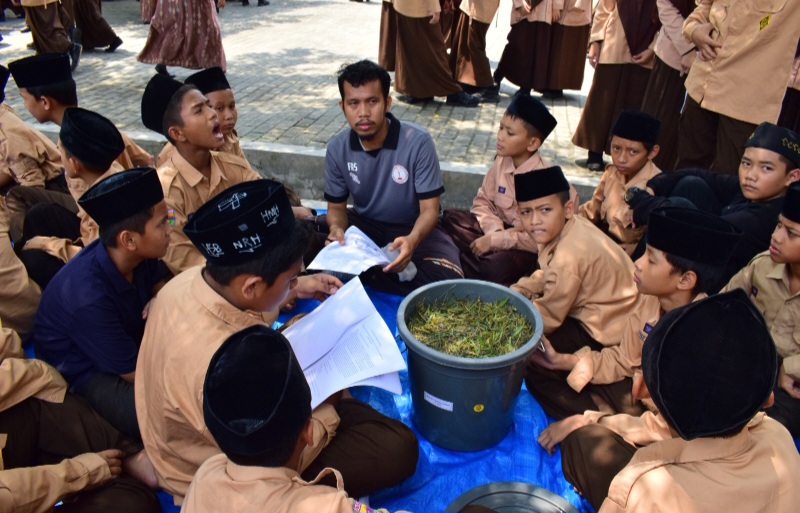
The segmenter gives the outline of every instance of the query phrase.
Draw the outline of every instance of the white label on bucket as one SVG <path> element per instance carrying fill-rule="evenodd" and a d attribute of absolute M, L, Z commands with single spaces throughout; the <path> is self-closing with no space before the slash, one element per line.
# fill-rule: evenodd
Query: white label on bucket
<path fill-rule="evenodd" d="M 436 397 L 424 390 L 424 399 L 428 402 L 434 406 L 447 411 L 452 412 L 453 410 L 453 403 Z"/>

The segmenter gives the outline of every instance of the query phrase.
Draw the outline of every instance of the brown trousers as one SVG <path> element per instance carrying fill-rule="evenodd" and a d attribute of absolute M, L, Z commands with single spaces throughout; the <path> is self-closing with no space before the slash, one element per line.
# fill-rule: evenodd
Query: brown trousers
<path fill-rule="evenodd" d="M 326 467 L 336 468 L 342 474 L 346 490 L 351 497 L 360 497 L 371 494 L 381 489 L 398 484 L 415 473 L 418 456 L 418 445 L 417 440 L 411 429 L 401 422 L 385 416 L 364 403 L 351 399 L 344 399 L 335 407 L 341 419 L 335 436 L 331 442 L 302 474 L 303 479 L 310 480 Z M 320 482 L 335 487 L 335 477 L 329 475 Z"/>
<path fill-rule="evenodd" d="M 612 480 L 628 463 L 636 452 L 636 447 L 626 441 L 620 436 L 601 425 L 593 424 L 574 430 L 561 444 L 562 468 L 566 479 L 585 497 L 597 511 L 607 496 Z"/>
<path fill-rule="evenodd" d="M 566 382 L 567 372 L 547 370 L 529 362 L 525 377 L 527 388 L 547 414 L 559 420 L 572 415 L 581 414 L 588 410 L 612 411 L 616 413 L 625 413 L 638 416 L 644 412 L 643 406 L 632 398 L 632 378 L 627 378 L 615 383 L 604 385 L 588 384 L 581 392 L 577 392 Z M 560 327 L 546 337 L 558 353 L 572 353 L 587 345 L 594 351 L 600 351 L 604 346 L 593 339 L 577 320 L 568 316 Z"/>
<path fill-rule="evenodd" d="M 457 24 L 451 40 L 449 61 L 455 80 L 460 83 L 482 88 L 492 87 L 494 83 L 489 60 L 486 54 L 486 35 L 490 25 L 471 18 L 465 13 L 459 10 Z"/>
<path fill-rule="evenodd" d="M 471 251 L 470 244 L 484 234 L 475 216 L 469 212 L 455 209 L 446 209 L 443 214 L 441 222 L 444 229 L 452 239 L 460 253 L 461 265 L 465 278 L 478 279 L 489 281 L 507 286 L 516 283 L 521 277 L 530 275 L 537 267 L 537 255 L 523 250 L 504 250 L 477 257 Z"/>
<path fill-rule="evenodd" d="M 394 87 L 397 92 L 411 97 L 422 98 L 440 96 L 446 96 L 460 92 L 461 88 L 453 78 L 448 64 L 443 35 L 440 25 L 430 25 L 430 18 L 412 18 L 396 13 L 397 32 L 395 80 Z"/>
<path fill-rule="evenodd" d="M 37 53 L 64 53 L 70 50 L 72 44 L 68 34 L 74 23 L 67 11 L 61 3 L 57 2 L 43 6 L 31 7 L 24 7 L 27 25 L 31 30 L 33 40 Z"/>
<path fill-rule="evenodd" d="M 692 167 L 709 168 L 724 174 L 738 174 L 739 165 L 744 151 L 744 144 L 756 128 L 756 125 L 735 119 L 704 109 L 688 95 L 680 118 L 678 133 L 678 161 L 675 169 Z"/>
<path fill-rule="evenodd" d="M 81 454 L 115 448 L 122 450 L 127 454 L 134 454 L 142 449 L 141 445 L 130 441 L 98 415 L 80 398 L 67 394 L 63 403 L 53 403 L 30 398 L 0 413 L 0 433 L 8 434 L 8 442 L 2 450 L 3 462 L 6 469 L 52 464 Z M 128 475 L 122 475 L 108 484 L 71 497 L 57 511 L 89 513 L 146 513 L 159 511 L 160 506 L 155 493 L 142 483 Z"/>

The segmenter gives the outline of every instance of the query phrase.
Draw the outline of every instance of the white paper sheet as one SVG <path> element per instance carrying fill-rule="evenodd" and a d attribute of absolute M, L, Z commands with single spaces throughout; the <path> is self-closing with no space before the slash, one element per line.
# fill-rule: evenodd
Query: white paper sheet
<path fill-rule="evenodd" d="M 291 343 L 300 364 L 303 369 L 312 392 L 312 407 L 314 408 L 335 392 L 352 386 L 365 384 L 384 388 L 395 393 L 401 393 L 397 371 L 404 369 L 405 364 L 392 334 L 364 290 L 360 280 L 356 278 L 349 282 L 312 312 L 288 328 L 283 333 Z"/>
<path fill-rule="evenodd" d="M 351 225 L 345 232 L 346 245 L 342 246 L 339 242 L 333 242 L 322 249 L 308 267 L 309 270 L 319 270 L 339 272 L 356 275 L 375 265 L 383 266 L 388 265 L 390 261 L 382 250 L 358 228 Z"/>

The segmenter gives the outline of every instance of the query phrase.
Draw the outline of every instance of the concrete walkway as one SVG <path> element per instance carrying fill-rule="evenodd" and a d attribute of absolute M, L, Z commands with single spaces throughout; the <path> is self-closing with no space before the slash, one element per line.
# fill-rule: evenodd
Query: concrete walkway
<path fill-rule="evenodd" d="M 250 160 L 268 174 L 288 180 L 304 197 L 321 199 L 321 160 L 327 140 L 347 126 L 339 107 L 335 73 L 341 64 L 364 58 L 377 60 L 380 1 L 360 3 L 343 0 L 272 0 L 271 6 L 257 7 L 255 0 L 246 8 L 238 1 L 231 1 L 219 14 L 228 63 L 228 77 L 235 92 L 239 113 L 237 129 Z M 125 43 L 114 53 L 85 53 L 75 74 L 81 106 L 100 112 L 149 149 L 156 151 L 163 138 L 145 129 L 140 121 L 140 101 L 145 85 L 154 72 L 153 67 L 136 61 L 136 55 L 145 43 L 149 26 L 141 23 L 138 2 L 131 0 L 103 1 L 104 15 Z M 435 141 L 443 169 L 454 174 L 446 179 L 445 204 L 462 206 L 470 200 L 494 155 L 495 136 L 499 120 L 517 87 L 503 82 L 501 102 L 472 109 L 445 106 L 443 99 L 420 106 L 395 102 L 391 110 L 399 119 L 412 121 L 428 129 Z M 581 189 L 583 198 L 599 177 L 573 165 L 573 161 L 586 153 L 570 143 L 592 76 L 588 65 L 583 92 L 569 92 L 562 100 L 544 100 L 560 123 L 541 149 L 544 156 L 561 165 Z M 4 63 L 34 53 L 25 47 L 31 40 L 30 34 L 20 32 L 25 23 L 8 12 L 9 20 L 0 24 L 0 59 Z M 494 68 L 502 52 L 508 30 L 511 0 L 501 0 L 500 10 L 487 35 L 487 52 Z M 12 80 L 7 88 L 7 101 L 27 120 L 34 122 L 23 106 Z M 193 70 L 170 68 L 182 80 Z M 57 127 L 39 127 L 52 134 Z"/>

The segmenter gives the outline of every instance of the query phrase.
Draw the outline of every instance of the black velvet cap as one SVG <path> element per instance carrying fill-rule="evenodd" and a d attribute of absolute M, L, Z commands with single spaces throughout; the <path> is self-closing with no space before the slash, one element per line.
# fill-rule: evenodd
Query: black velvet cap
<path fill-rule="evenodd" d="M 157 204 L 164 199 L 162 188 L 155 168 L 142 167 L 127 170 L 114 174 L 94 184 L 79 198 L 78 203 L 95 222 L 101 227 L 124 220 Z"/>
<path fill-rule="evenodd" d="M 287 339 L 281 334 L 267 327 L 256 325 L 234 334 L 223 343 L 212 358 L 207 371 L 203 389 L 203 411 L 206 425 L 223 452 L 251 456 L 255 456 L 276 450 L 295 439 L 311 415 L 311 391 L 302 370 Z"/>
<path fill-rule="evenodd" d="M 726 265 L 742 237 L 741 231 L 729 222 L 711 214 L 688 208 L 667 207 L 652 210 L 648 219 L 646 235 L 646 243 L 663 252 L 690 260 L 694 262 L 716 265 Z"/>
<path fill-rule="evenodd" d="M 518 202 L 525 201 L 529 201 L 551 195 L 560 192 L 569 191 L 570 186 L 563 173 L 562 169 L 558 166 L 552 167 L 514 175 L 515 191 L 515 197 Z"/>
<path fill-rule="evenodd" d="M 542 138 L 546 139 L 556 126 L 557 122 L 556 118 L 552 115 L 543 103 L 537 99 L 530 96 L 518 95 L 511 102 L 505 111 L 509 114 L 521 119 L 531 124 L 542 134 Z"/>
<path fill-rule="evenodd" d="M 644 112 L 636 110 L 622 110 L 611 130 L 611 134 L 630 140 L 653 145 L 657 144 L 660 127 L 660 121 L 656 118 Z"/>
<path fill-rule="evenodd" d="M 142 123 L 148 128 L 160 134 L 164 135 L 163 126 L 164 115 L 168 105 L 172 97 L 184 84 L 162 74 L 155 74 L 148 83 L 142 97 L 141 108 Z"/>
<path fill-rule="evenodd" d="M 193 74 L 186 78 L 185 83 L 195 85 L 203 95 L 213 91 L 231 89 L 224 72 L 220 67 L 211 67 Z"/>
<path fill-rule="evenodd" d="M 777 352 L 764 319 L 743 290 L 738 289 L 712 296 L 666 313 L 651 331 L 643 346 L 642 369 L 644 379 L 653 401 L 670 425 L 685 439 L 731 435 L 746 425 L 765 403 L 773 389 L 778 369 Z"/>
<path fill-rule="evenodd" d="M 745 148 L 752 147 L 767 149 L 783 156 L 788 159 L 794 164 L 794 168 L 800 168 L 800 135 L 793 131 L 786 128 L 777 126 L 768 122 L 764 122 L 759 125 L 744 145 Z"/>
<path fill-rule="evenodd" d="M 113 123 L 101 115 L 78 107 L 70 107 L 65 110 L 59 134 L 61 145 L 80 161 L 107 170 L 115 159 L 124 151 L 124 142 L 120 133 Z"/>
<path fill-rule="evenodd" d="M 200 251 L 208 261 L 218 265 L 229 266 L 245 263 L 262 255 L 285 239 L 292 230 L 295 222 L 291 205 L 283 185 L 272 180 L 261 179 L 239 183 L 227 189 L 205 203 L 194 213 L 190 215 L 187 223 L 184 228 L 184 233 Z"/>
<path fill-rule="evenodd" d="M 4 66 L 0 65 L 0 95 L 3 95 L 5 88 L 7 84 L 10 73 L 8 69 Z"/>
<path fill-rule="evenodd" d="M 791 184 L 787 191 L 783 201 L 782 214 L 788 219 L 795 222 L 800 223 L 800 182 L 796 182 Z"/>
<path fill-rule="evenodd" d="M 24 88 L 50 85 L 65 82 L 72 80 L 72 75 L 69 57 L 66 53 L 45 53 L 17 60 L 9 63 L 8 68 L 16 83 L 19 88 Z"/>

